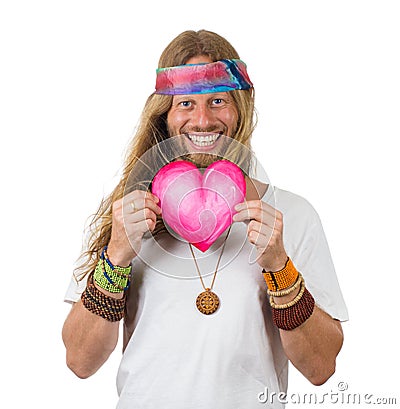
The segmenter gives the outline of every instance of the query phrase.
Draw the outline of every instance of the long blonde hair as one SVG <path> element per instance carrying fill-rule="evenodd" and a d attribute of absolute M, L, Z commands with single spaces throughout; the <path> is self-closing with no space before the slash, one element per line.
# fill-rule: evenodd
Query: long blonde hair
<path fill-rule="evenodd" d="M 126 154 L 121 178 L 118 184 L 110 195 L 102 200 L 97 211 L 93 216 L 89 225 L 89 233 L 86 248 L 80 256 L 81 263 L 75 271 L 77 277 L 81 279 L 86 275 L 93 271 L 103 249 L 108 243 L 111 237 L 112 219 L 112 204 L 123 197 L 130 190 L 127 186 L 131 174 L 141 157 L 153 147 L 168 138 L 167 114 L 172 104 L 172 96 L 153 94 L 146 101 L 136 132 L 131 142 Z M 177 36 L 165 49 L 161 55 L 158 68 L 175 66 L 185 64 L 190 58 L 202 55 L 210 57 L 213 62 L 223 59 L 235 59 L 240 58 L 237 52 L 226 39 L 215 33 L 204 30 L 198 31 L 186 31 Z M 231 95 L 237 107 L 238 113 L 238 123 L 234 137 L 237 142 L 228 156 L 244 170 L 248 172 L 251 165 L 249 155 L 244 155 L 236 146 L 243 145 L 250 151 L 250 141 L 255 125 L 254 100 L 254 89 L 231 91 Z M 161 229 L 156 227 L 155 232 Z"/>

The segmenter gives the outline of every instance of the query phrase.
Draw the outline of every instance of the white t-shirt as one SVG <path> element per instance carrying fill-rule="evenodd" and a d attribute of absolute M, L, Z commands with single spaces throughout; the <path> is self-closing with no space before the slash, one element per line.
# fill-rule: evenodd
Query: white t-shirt
<path fill-rule="evenodd" d="M 166 233 L 144 239 L 139 256 L 133 260 L 133 281 L 128 291 L 127 314 L 124 323 L 124 350 L 117 378 L 117 386 L 120 397 L 117 407 L 121 409 L 146 408 L 177 409 L 181 408 L 202 409 L 216 408 L 221 409 L 249 409 L 261 407 L 257 397 L 267 388 L 272 393 L 286 392 L 288 379 L 288 362 L 282 348 L 278 329 L 273 325 L 265 284 L 254 248 L 246 239 L 247 223 L 233 223 L 225 248 L 213 289 L 220 299 L 219 309 L 213 315 L 203 315 L 196 308 L 196 298 L 203 290 L 188 244 Z M 307 287 L 314 297 L 317 305 L 334 318 L 343 321 L 348 319 L 347 311 L 337 279 L 326 239 L 317 213 L 306 200 L 289 192 L 275 188 L 268 190 L 262 199 L 283 213 L 285 250 L 304 277 Z M 194 248 L 205 285 L 210 286 L 217 261 L 226 232 L 204 253 Z M 78 287 L 73 279 L 66 295 L 66 301 L 77 301 L 84 286 Z"/>

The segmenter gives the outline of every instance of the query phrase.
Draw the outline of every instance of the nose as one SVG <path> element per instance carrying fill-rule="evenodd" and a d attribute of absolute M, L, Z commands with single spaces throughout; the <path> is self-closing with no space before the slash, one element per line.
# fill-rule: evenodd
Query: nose
<path fill-rule="evenodd" d="M 216 121 L 215 116 L 211 108 L 206 104 L 198 104 L 196 108 L 193 113 L 192 120 L 192 126 L 197 128 L 203 131 L 207 131 L 215 126 Z"/>

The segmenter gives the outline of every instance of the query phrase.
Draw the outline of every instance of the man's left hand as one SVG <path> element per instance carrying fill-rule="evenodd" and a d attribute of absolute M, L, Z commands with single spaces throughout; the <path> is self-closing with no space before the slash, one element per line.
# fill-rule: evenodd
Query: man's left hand
<path fill-rule="evenodd" d="M 266 203 L 260 200 L 250 200 L 237 205 L 235 209 L 238 213 L 234 215 L 233 220 L 235 222 L 249 221 L 247 234 L 249 242 L 256 247 L 258 254 L 257 261 L 260 266 L 267 271 L 278 271 L 285 267 L 287 256 L 283 243 L 283 217 L 282 213 Z"/>

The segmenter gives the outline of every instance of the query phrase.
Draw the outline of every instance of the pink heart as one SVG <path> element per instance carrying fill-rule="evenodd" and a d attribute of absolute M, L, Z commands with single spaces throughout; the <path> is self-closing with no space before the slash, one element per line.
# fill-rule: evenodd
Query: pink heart
<path fill-rule="evenodd" d="M 152 183 L 152 191 L 160 200 L 160 204 L 164 221 L 178 234 L 203 252 L 207 250 L 232 222 L 232 218 L 235 213 L 234 206 L 244 201 L 246 190 L 245 179 L 241 170 L 238 166 L 227 160 L 219 160 L 208 166 L 203 175 L 193 163 L 186 161 L 176 161 L 166 165 L 157 172 Z"/>

